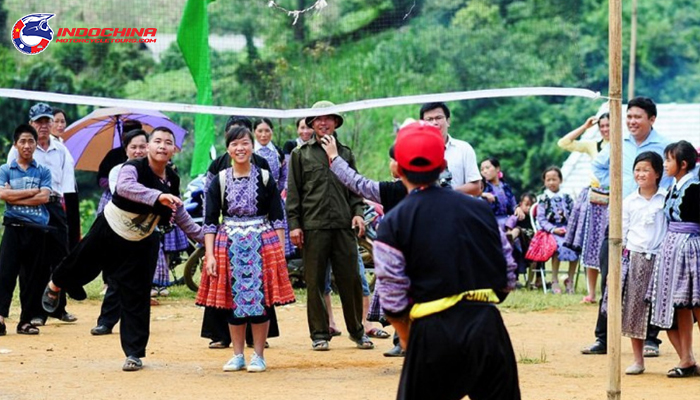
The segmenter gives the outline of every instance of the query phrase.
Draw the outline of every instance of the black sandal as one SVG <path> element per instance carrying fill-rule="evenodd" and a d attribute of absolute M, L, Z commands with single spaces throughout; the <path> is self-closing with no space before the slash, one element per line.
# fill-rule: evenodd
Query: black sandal
<path fill-rule="evenodd" d="M 141 370 L 143 368 L 143 364 L 141 360 L 137 357 L 133 356 L 128 356 L 125 361 L 123 365 L 122 370 L 128 372 Z"/>
<path fill-rule="evenodd" d="M 49 285 L 47 285 L 43 293 L 41 301 L 42 301 L 42 306 L 44 310 L 50 314 L 55 313 L 59 305 L 60 297 L 60 290 L 55 291 L 51 289 Z"/>
<path fill-rule="evenodd" d="M 17 327 L 17 332 L 18 334 L 31 335 L 38 335 L 40 332 L 38 328 L 34 325 L 29 322 L 24 322 L 26 323 L 20 323 Z"/>
<path fill-rule="evenodd" d="M 688 367 L 683 368 L 679 367 L 675 367 L 669 370 L 666 377 L 673 378 L 682 378 L 698 376 L 697 365 L 693 365 Z"/>

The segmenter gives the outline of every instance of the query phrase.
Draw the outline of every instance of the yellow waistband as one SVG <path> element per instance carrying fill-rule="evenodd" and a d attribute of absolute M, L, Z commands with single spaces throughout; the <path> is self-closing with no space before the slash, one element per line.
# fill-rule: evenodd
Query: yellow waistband
<path fill-rule="evenodd" d="M 424 303 L 418 303 L 413 305 L 410 312 L 410 318 L 413 320 L 444 311 L 450 308 L 462 300 L 476 302 L 495 303 L 499 303 L 500 301 L 495 292 L 491 289 L 479 289 L 468 291 L 455 295 L 428 302 Z"/>

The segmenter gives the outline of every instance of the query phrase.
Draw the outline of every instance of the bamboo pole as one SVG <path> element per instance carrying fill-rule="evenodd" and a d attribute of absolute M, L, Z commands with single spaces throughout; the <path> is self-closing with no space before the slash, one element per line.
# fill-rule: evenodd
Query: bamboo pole
<path fill-rule="evenodd" d="M 637 18 L 638 0 L 632 0 L 632 9 L 630 33 L 630 55 L 629 62 L 628 85 L 628 91 L 627 100 L 634 99 L 636 71 L 636 54 L 637 32 Z"/>
<path fill-rule="evenodd" d="M 621 339 L 621 280 L 620 276 L 622 232 L 621 221 L 622 189 L 622 109 L 621 105 L 622 89 L 622 0 L 609 0 L 609 81 L 610 115 L 610 191 L 609 218 L 609 265 L 607 282 L 608 294 L 608 310 L 607 345 L 609 377 L 607 395 L 608 400 L 619 400 L 621 395 L 621 359 L 620 355 Z"/>

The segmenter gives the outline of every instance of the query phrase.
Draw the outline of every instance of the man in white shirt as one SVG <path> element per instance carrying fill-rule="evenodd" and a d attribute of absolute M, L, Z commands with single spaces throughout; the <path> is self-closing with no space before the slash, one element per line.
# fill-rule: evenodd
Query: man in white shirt
<path fill-rule="evenodd" d="M 450 125 L 450 110 L 444 103 L 440 102 L 434 103 L 427 103 L 422 106 L 420 110 L 420 119 L 425 121 L 436 127 L 440 130 L 445 141 L 445 158 L 447 161 L 447 168 L 452 175 L 451 186 L 458 191 L 478 197 L 481 193 L 480 182 L 482 178 L 477 164 L 475 152 L 471 145 L 465 141 L 459 140 L 451 137 L 448 132 Z"/>
<path fill-rule="evenodd" d="M 55 240 L 46 246 L 47 256 L 52 258 L 49 264 L 53 269 L 68 253 L 68 228 L 66 215 L 63 206 L 63 194 L 75 192 L 74 160 L 65 146 L 57 140 L 51 138 L 51 131 L 53 120 L 53 110 L 47 103 L 37 103 L 29 110 L 29 123 L 38 133 L 37 147 L 33 158 L 41 165 L 50 170 L 52 179 L 50 199 L 46 206 L 50 214 L 49 226 L 53 227 L 52 236 Z M 65 310 L 65 294 L 63 294 L 59 308 L 50 316 L 65 322 L 75 322 L 77 318 Z M 32 324 L 41 326 L 46 323 L 47 315 L 33 317 Z M 13 147 L 8 155 L 8 165 L 17 158 L 17 150 Z"/>

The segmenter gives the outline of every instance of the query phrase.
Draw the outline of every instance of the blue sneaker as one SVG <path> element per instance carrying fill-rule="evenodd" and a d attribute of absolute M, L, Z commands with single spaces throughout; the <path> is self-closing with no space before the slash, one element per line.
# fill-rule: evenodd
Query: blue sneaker
<path fill-rule="evenodd" d="M 223 371 L 229 372 L 232 371 L 238 371 L 243 370 L 246 366 L 244 356 L 243 354 L 239 354 L 233 356 L 223 367 Z"/>
<path fill-rule="evenodd" d="M 251 358 L 250 363 L 247 368 L 248 373 L 249 372 L 262 372 L 266 371 L 266 363 L 264 359 L 265 358 L 260 357 L 255 353 L 254 352 Z"/>

